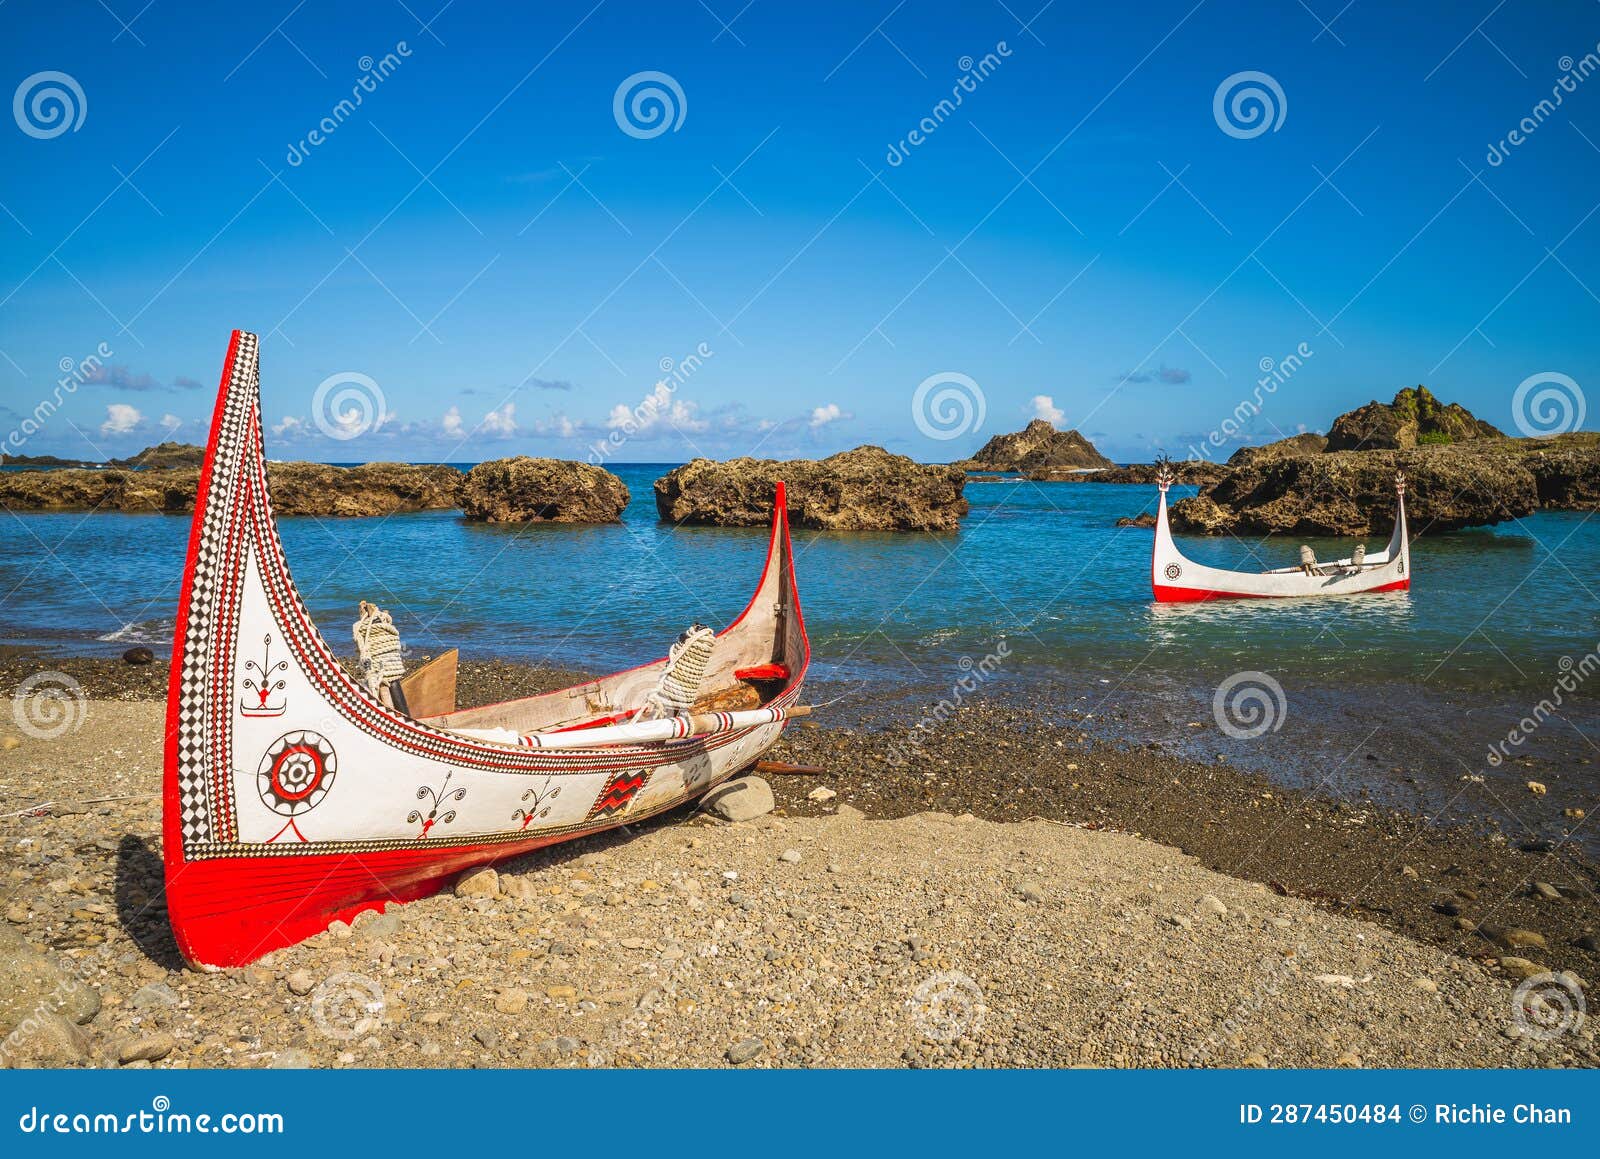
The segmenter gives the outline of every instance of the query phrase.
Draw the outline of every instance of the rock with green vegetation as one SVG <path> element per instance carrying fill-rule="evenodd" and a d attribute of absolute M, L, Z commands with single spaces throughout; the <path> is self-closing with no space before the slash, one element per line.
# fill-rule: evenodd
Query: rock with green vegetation
<path fill-rule="evenodd" d="M 971 459 L 955 464 L 968 471 L 1039 472 L 1111 468 L 1115 464 L 1098 452 L 1089 440 L 1075 430 L 1061 431 L 1044 419 L 1034 419 L 1021 431 L 992 437 Z"/>
<path fill-rule="evenodd" d="M 1419 446 L 1442 445 L 1486 439 L 1505 439 L 1505 435 L 1492 425 L 1476 418 L 1460 404 L 1443 404 L 1423 385 L 1400 390 L 1389 405 L 1375 401 L 1338 417 L 1330 428 L 1325 449 L 1329 452 L 1365 450 L 1404 450 Z"/>

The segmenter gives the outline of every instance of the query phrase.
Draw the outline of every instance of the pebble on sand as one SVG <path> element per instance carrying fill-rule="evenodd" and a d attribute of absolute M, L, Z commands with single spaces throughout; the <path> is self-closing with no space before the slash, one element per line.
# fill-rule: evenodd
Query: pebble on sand
<path fill-rule="evenodd" d="M 508 1015 L 514 1015 L 521 1014 L 528 1004 L 529 996 L 526 990 L 514 987 L 501 990 L 494 1000 L 494 1007 L 497 1012 Z"/>
<path fill-rule="evenodd" d="M 493 868 L 485 866 L 464 873 L 457 881 L 455 887 L 455 895 L 462 897 L 474 897 L 493 898 L 497 896 L 499 891 L 498 875 Z"/>
<path fill-rule="evenodd" d="M 1503 970 L 1515 977 L 1523 979 L 1530 978 L 1545 972 L 1544 967 L 1528 959 L 1516 956 L 1502 956 L 1497 960 Z"/>
<path fill-rule="evenodd" d="M 740 1065 L 753 1059 L 763 1052 L 765 1045 L 759 1037 L 750 1037 L 730 1046 L 727 1051 L 727 1059 L 734 1065 Z"/>
<path fill-rule="evenodd" d="M 807 793 L 807 798 L 813 802 L 824 803 L 832 800 L 837 797 L 837 792 L 829 788 L 823 787 L 818 787 Z"/>
<path fill-rule="evenodd" d="M 764 779 L 753 775 L 733 779 L 713 790 L 704 797 L 704 806 L 717 815 L 731 822 L 749 821 L 769 813 L 775 808 L 775 801 L 771 787 Z"/>
<path fill-rule="evenodd" d="M 317 986 L 315 980 L 309 971 L 304 969 L 300 969 L 290 973 L 285 980 L 288 990 L 297 995 L 307 995 Z"/>
<path fill-rule="evenodd" d="M 176 1045 L 174 1038 L 168 1033 L 160 1032 L 133 1039 L 121 1045 L 118 1052 L 119 1063 L 126 1064 L 137 1061 L 158 1061 L 172 1052 Z"/>

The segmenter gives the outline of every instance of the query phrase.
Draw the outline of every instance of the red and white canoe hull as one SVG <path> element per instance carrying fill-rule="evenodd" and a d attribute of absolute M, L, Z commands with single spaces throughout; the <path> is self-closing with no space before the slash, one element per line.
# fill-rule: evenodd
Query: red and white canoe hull
<path fill-rule="evenodd" d="M 199 491 L 175 635 L 167 718 L 163 835 L 167 909 L 179 949 L 190 962 L 203 967 L 239 966 L 366 910 L 431 894 L 463 869 L 639 820 L 691 800 L 758 758 L 781 735 L 782 721 L 673 740 L 582 749 L 544 749 L 466 738 L 446 729 L 511 729 L 525 734 L 566 727 L 639 705 L 665 660 L 549 694 L 417 721 L 383 705 L 346 673 L 305 610 L 285 562 L 268 500 L 261 432 L 256 337 L 236 330 L 228 353 Z M 787 678 L 763 707 L 784 709 L 797 703 L 810 654 L 795 588 L 783 490 L 780 483 L 765 567 L 755 596 L 742 616 L 719 636 L 704 686 L 732 684 L 732 671 L 775 665 Z M 248 679 L 266 664 L 285 682 L 264 700 Z"/>
<path fill-rule="evenodd" d="M 1403 492 L 1399 494 L 1395 529 L 1384 552 L 1367 556 L 1358 568 L 1348 558 L 1322 565 L 1329 574 L 1308 574 L 1295 567 L 1255 573 L 1216 569 L 1190 560 L 1179 552 L 1169 528 L 1166 485 L 1161 487 L 1155 530 L 1151 577 L 1154 596 L 1158 602 L 1199 602 L 1222 599 L 1288 598 L 1364 594 L 1410 590 L 1411 572 Z"/>

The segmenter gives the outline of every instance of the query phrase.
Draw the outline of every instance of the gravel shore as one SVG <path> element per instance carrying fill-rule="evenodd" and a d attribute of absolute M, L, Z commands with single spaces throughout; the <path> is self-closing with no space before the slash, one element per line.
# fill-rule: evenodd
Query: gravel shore
<path fill-rule="evenodd" d="M 1196 857 L 1143 838 L 1041 820 L 998 822 L 940 811 L 874 821 L 843 801 L 879 782 L 835 760 L 827 778 L 779 777 L 780 813 L 734 826 L 688 809 L 636 828 L 519 858 L 444 895 L 363 917 L 245 968 L 206 975 L 181 968 L 161 906 L 159 770 L 162 712 L 157 702 L 89 701 L 83 728 L 49 740 L 22 736 L 0 751 L 0 791 L 13 808 L 53 798 L 49 813 L 0 820 L 7 902 L 0 934 L 0 1012 L 27 1023 L 4 1048 L 11 1065 L 243 1066 L 836 1065 L 885 1066 L 1507 1066 L 1592 1065 L 1598 1060 L 1592 1022 L 1551 1034 L 1514 999 L 1515 972 L 1331 910 L 1327 905 L 1205 868 Z M 57 996 L 58 1014 L 30 1015 L 28 985 Z M 824 747 L 822 729 L 794 731 L 791 757 Z M 841 794 L 824 806 L 804 799 L 817 786 Z M 797 817 L 796 796 L 819 815 Z"/>

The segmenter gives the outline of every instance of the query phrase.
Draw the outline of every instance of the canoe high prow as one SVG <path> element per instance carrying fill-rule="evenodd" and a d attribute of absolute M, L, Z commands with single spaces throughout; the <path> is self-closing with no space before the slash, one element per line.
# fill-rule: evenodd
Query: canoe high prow
<path fill-rule="evenodd" d="M 779 484 L 762 577 L 746 611 L 716 638 L 692 715 L 736 706 L 708 732 L 689 721 L 675 739 L 562 747 L 560 736 L 629 719 L 670 673 L 670 658 L 543 695 L 421 719 L 384 704 L 348 671 L 313 623 L 294 585 L 271 510 L 262 433 L 257 337 L 237 330 L 230 339 L 200 481 L 174 635 L 163 782 L 167 909 L 178 947 L 189 962 L 205 967 L 238 966 L 371 909 L 433 893 L 460 870 L 651 816 L 695 798 L 761 756 L 781 734 L 789 709 L 798 704 L 810 655 L 795 583 L 784 488 Z M 511 742 L 472 736 L 470 730 L 512 732 Z"/>

